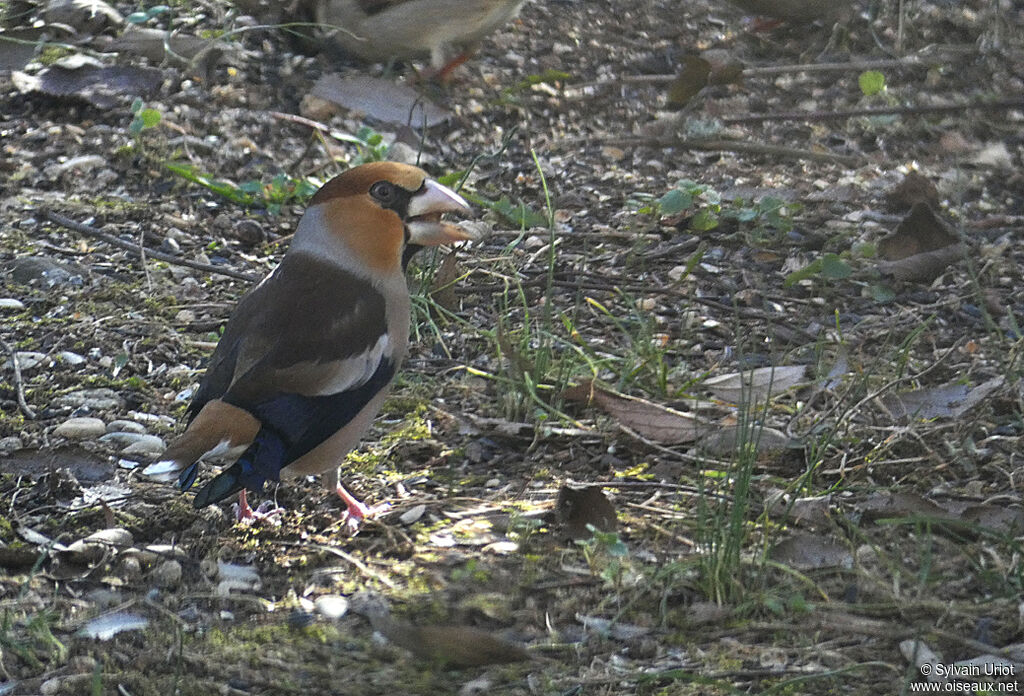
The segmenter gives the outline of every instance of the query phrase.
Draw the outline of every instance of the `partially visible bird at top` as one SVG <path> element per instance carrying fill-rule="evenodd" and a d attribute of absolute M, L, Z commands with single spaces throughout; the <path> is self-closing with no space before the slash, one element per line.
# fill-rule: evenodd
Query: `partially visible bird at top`
<path fill-rule="evenodd" d="M 143 474 L 168 482 L 176 479 L 182 491 L 192 486 L 204 456 L 237 456 L 237 460 L 199 490 L 193 502 L 197 509 L 239 493 L 238 519 L 257 517 L 247 503 L 245 489 L 260 491 L 269 480 L 324 473 L 323 483 L 346 501 L 346 519 L 353 528 L 370 511 L 341 485 L 337 469 L 371 424 L 407 351 L 411 304 L 404 270 L 412 256 L 423 247 L 472 239 L 471 233 L 441 218 L 446 213 L 468 214 L 471 210 L 461 197 L 414 166 L 379 161 L 350 169 L 325 184 L 313 197 L 297 227 L 288 252 L 275 270 L 241 299 L 229 321 L 189 409 L 189 426 Z"/>
<path fill-rule="evenodd" d="M 346 51 L 368 61 L 394 61 L 428 56 L 438 78 L 444 80 L 457 67 L 467 60 L 481 40 L 516 17 L 525 0 L 321 0 L 317 7 L 317 20 L 324 28 L 328 36 Z"/>

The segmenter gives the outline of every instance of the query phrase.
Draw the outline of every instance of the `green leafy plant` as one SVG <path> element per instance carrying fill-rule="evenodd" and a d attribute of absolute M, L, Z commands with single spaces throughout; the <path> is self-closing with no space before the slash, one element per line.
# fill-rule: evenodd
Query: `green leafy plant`
<path fill-rule="evenodd" d="M 880 71 L 869 70 L 860 74 L 858 80 L 859 87 L 864 95 L 869 97 L 884 92 L 886 88 L 886 82 L 885 77 Z"/>
<path fill-rule="evenodd" d="M 459 193 L 468 201 L 477 206 L 494 212 L 498 215 L 508 224 L 521 229 L 528 229 L 538 227 L 546 227 L 549 221 L 548 216 L 541 212 L 535 210 L 522 201 L 514 202 L 508 197 L 503 195 L 498 200 L 492 200 L 473 191 L 460 190 Z M 456 187 L 467 175 L 467 171 L 457 171 L 437 178 L 439 182 L 447 186 Z"/>
<path fill-rule="evenodd" d="M 641 213 L 655 213 L 664 217 L 685 220 L 689 229 L 695 232 L 706 232 L 717 228 L 725 220 L 731 220 L 748 228 L 755 240 L 776 238 L 792 229 L 794 216 L 803 206 L 772 196 L 765 196 L 755 202 L 747 203 L 741 199 L 735 199 L 729 203 L 723 202 L 721 194 L 711 187 L 685 178 L 676 182 L 675 186 L 655 201 L 639 208 Z"/>
<path fill-rule="evenodd" d="M 383 161 L 386 157 L 389 148 L 382 135 L 369 126 L 362 126 L 354 135 L 340 132 L 332 132 L 331 136 L 337 140 L 355 145 L 357 149 L 357 156 L 350 162 L 351 166 L 372 162 Z"/>
<path fill-rule="evenodd" d="M 834 253 L 826 253 L 802 268 L 788 274 L 784 281 L 784 287 L 790 287 L 803 280 L 817 276 L 830 280 L 841 280 L 850 277 L 853 271 L 849 264 L 838 255 Z"/>
<path fill-rule="evenodd" d="M 171 8 L 166 5 L 156 5 L 146 10 L 134 12 L 128 15 L 125 19 L 128 23 L 137 25 L 146 23 L 162 14 L 170 12 Z"/>
<path fill-rule="evenodd" d="M 517 83 L 503 90 L 501 95 L 506 99 L 511 99 L 518 95 L 528 91 L 538 85 L 559 85 L 565 82 L 571 78 L 571 74 L 554 69 L 547 69 L 543 73 L 530 75 Z"/>
<path fill-rule="evenodd" d="M 628 548 L 616 532 L 605 532 L 598 530 L 593 524 L 587 524 L 586 528 L 593 535 L 588 539 L 582 539 L 575 542 L 581 549 L 585 560 L 591 572 L 609 584 L 619 588 L 625 575 L 630 568 Z"/>
<path fill-rule="evenodd" d="M 253 179 L 239 184 L 215 178 L 211 175 L 200 170 L 191 163 L 166 163 L 166 168 L 175 174 L 191 182 L 199 185 L 245 208 L 262 208 L 273 214 L 279 214 L 282 205 L 294 203 L 303 204 L 316 192 L 319 183 L 305 178 L 293 178 L 283 174 L 277 174 L 268 183 Z"/>
<path fill-rule="evenodd" d="M 136 98 L 130 107 L 133 118 L 128 127 L 129 133 L 138 139 L 142 131 L 156 127 L 160 123 L 162 116 L 158 110 L 150 108 L 144 108 L 144 103 L 141 98 Z"/>

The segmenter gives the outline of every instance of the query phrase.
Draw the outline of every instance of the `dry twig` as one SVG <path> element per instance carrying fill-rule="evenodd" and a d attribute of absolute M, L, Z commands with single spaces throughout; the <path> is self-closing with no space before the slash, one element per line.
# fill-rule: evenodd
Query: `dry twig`
<path fill-rule="evenodd" d="M 67 228 L 96 238 L 126 251 L 144 260 L 147 255 L 153 258 L 164 262 L 250 282 L 255 282 L 260 279 L 253 275 L 214 265 L 180 258 L 155 250 L 142 247 L 101 231 L 93 227 L 73 220 L 48 209 L 41 209 L 41 214 L 50 221 Z"/>

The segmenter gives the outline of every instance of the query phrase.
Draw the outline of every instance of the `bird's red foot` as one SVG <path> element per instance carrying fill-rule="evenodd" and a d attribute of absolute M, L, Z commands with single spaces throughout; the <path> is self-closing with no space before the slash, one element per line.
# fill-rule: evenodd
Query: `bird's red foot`
<path fill-rule="evenodd" d="M 388 510 L 390 506 L 386 503 L 372 507 L 367 506 L 356 498 L 339 482 L 336 488 L 336 494 L 346 503 L 346 510 L 342 515 L 342 521 L 349 534 L 355 534 L 364 519 L 372 518 Z"/>
<path fill-rule="evenodd" d="M 242 489 L 239 493 L 239 497 L 238 502 L 232 505 L 236 520 L 236 522 L 247 525 L 259 522 L 272 521 L 278 525 L 280 520 L 274 519 L 282 513 L 282 508 L 277 507 L 272 500 L 263 501 L 254 511 L 248 504 L 246 490 Z"/>

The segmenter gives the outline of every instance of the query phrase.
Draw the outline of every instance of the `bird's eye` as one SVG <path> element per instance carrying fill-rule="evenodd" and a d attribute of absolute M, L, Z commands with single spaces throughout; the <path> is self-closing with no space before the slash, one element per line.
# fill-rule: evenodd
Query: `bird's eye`
<path fill-rule="evenodd" d="M 369 191 L 370 195 L 379 202 L 387 204 L 393 201 L 395 197 L 395 187 L 389 181 L 378 181 L 372 185 Z"/>

